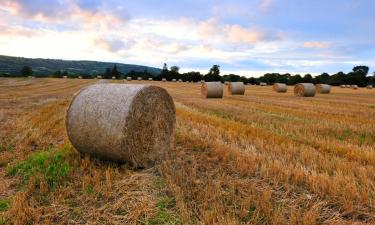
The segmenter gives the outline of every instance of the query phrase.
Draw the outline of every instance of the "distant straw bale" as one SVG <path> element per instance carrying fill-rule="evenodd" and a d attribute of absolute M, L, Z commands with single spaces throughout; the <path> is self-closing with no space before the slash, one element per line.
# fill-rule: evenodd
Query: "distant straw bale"
<path fill-rule="evenodd" d="M 331 90 L 331 85 L 325 84 L 317 84 L 316 87 L 317 92 L 321 94 L 329 94 Z"/>
<path fill-rule="evenodd" d="M 311 83 L 300 83 L 296 85 L 295 84 L 294 91 L 294 95 L 300 97 L 314 97 L 316 93 L 316 87 Z"/>
<path fill-rule="evenodd" d="M 235 95 L 244 95 L 245 91 L 245 86 L 243 82 L 230 82 L 228 85 L 228 90 L 230 94 Z"/>
<path fill-rule="evenodd" d="M 207 98 L 222 98 L 223 96 L 223 84 L 220 82 L 203 82 L 201 86 L 201 93 L 202 97 Z"/>
<path fill-rule="evenodd" d="M 273 90 L 280 93 L 286 93 L 287 91 L 287 85 L 283 83 L 275 83 L 273 86 Z"/>

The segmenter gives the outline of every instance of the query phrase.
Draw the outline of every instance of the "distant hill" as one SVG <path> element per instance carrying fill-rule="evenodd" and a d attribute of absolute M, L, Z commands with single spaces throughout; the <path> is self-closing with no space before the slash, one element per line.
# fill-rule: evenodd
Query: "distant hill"
<path fill-rule="evenodd" d="M 146 70 L 153 75 L 159 74 L 161 70 L 157 68 L 139 65 L 117 63 L 99 62 L 100 61 L 62 60 L 55 59 L 27 58 L 20 57 L 4 56 L 0 55 L 0 74 L 16 75 L 20 75 L 20 71 L 23 66 L 29 66 L 32 68 L 34 76 L 46 76 L 51 75 L 58 70 L 62 71 L 66 71 L 70 74 L 81 74 L 94 75 L 101 74 L 105 72 L 106 68 L 112 68 L 115 63 L 119 72 L 126 74 L 131 71 L 139 72 L 143 72 Z"/>

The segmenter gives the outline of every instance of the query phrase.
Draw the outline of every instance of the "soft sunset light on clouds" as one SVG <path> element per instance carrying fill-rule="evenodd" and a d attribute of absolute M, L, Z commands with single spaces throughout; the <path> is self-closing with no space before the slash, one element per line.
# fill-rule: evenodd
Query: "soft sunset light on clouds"
<path fill-rule="evenodd" d="M 38 0 L 34 1 L 22 0 L 0 0 L 0 54 L 17 56 L 68 59 L 82 59 L 141 64 L 159 67 L 166 61 L 169 65 L 179 65 L 183 71 L 191 70 L 206 71 L 214 64 L 219 64 L 224 72 L 230 72 L 248 76 L 258 76 L 265 72 L 311 73 L 347 71 L 355 64 L 366 64 L 371 67 L 375 62 L 374 15 L 375 3 L 369 0 L 355 1 L 357 0 L 339 1 L 307 0 L 303 1 L 291 0 L 216 1 L 161 1 L 150 0 L 144 1 L 96 0 L 92 1 L 82 0 Z"/>

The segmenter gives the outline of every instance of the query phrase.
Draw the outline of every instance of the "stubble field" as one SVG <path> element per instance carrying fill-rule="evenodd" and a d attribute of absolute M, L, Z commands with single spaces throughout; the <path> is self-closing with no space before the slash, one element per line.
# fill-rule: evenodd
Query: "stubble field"
<path fill-rule="evenodd" d="M 65 113 L 73 94 L 81 88 L 99 82 L 95 80 L 61 79 L 24 79 L 0 78 L 0 224 L 375 224 L 375 90 L 334 88 L 329 96 L 320 94 L 313 98 L 298 98 L 293 96 L 292 87 L 288 87 L 288 93 L 274 93 L 271 87 L 247 86 L 245 96 L 230 96 L 226 91 L 223 99 L 204 99 L 200 97 L 200 84 L 184 83 L 134 81 L 130 83 L 149 83 L 166 88 L 176 102 L 177 120 L 173 147 L 165 161 L 151 169 L 133 171 L 126 166 L 105 162 L 78 154 L 68 141 L 65 129 Z"/>

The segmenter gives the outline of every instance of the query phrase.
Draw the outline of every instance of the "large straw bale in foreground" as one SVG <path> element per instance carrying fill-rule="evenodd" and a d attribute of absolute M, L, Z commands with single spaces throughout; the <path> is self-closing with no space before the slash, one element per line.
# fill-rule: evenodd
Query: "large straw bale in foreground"
<path fill-rule="evenodd" d="M 235 95 L 244 95 L 245 91 L 245 86 L 243 82 L 230 82 L 228 85 L 228 90 L 230 94 Z"/>
<path fill-rule="evenodd" d="M 286 93 L 287 91 L 287 85 L 283 83 L 275 83 L 273 86 L 273 90 L 280 93 Z"/>
<path fill-rule="evenodd" d="M 294 91 L 294 95 L 300 97 L 314 97 L 316 93 L 316 87 L 311 83 L 300 83 L 296 85 L 295 84 Z"/>
<path fill-rule="evenodd" d="M 223 96 L 223 84 L 220 82 L 203 82 L 201 86 L 201 93 L 202 97 L 207 98 L 222 98 Z"/>
<path fill-rule="evenodd" d="M 123 162 L 127 162 L 133 167 L 149 167 L 162 158 L 170 147 L 171 139 L 175 124 L 175 107 L 172 98 L 163 88 L 149 85 L 107 84 L 99 84 L 90 86 L 81 90 L 74 98 L 67 112 L 66 120 L 66 124 L 68 136 L 72 144 L 78 151 L 99 157 L 108 160 Z"/>
<path fill-rule="evenodd" d="M 325 84 L 317 84 L 316 87 L 318 93 L 323 94 L 329 94 L 331 90 L 331 85 Z"/>

